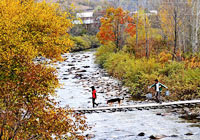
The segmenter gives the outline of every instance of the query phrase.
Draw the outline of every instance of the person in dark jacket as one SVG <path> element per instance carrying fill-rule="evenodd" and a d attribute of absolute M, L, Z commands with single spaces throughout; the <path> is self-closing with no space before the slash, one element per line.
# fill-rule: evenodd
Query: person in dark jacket
<path fill-rule="evenodd" d="M 155 95 L 156 99 L 156 102 L 161 103 L 162 103 L 161 99 L 161 95 L 162 89 L 163 87 L 167 89 L 168 89 L 168 87 L 162 84 L 157 80 L 159 79 L 156 79 L 154 84 L 147 88 L 152 89 L 150 88 L 154 87 L 156 92 L 156 97 Z"/>
<path fill-rule="evenodd" d="M 96 104 L 95 101 L 96 97 L 97 99 L 96 91 L 94 86 L 90 87 L 92 88 L 92 98 L 93 108 L 95 105 L 98 106 L 97 102 Z"/>

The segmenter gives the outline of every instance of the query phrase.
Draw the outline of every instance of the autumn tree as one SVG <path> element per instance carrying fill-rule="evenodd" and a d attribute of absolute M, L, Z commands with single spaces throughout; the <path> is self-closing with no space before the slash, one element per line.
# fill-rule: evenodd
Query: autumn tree
<path fill-rule="evenodd" d="M 106 12 L 106 15 L 102 18 L 101 19 L 101 25 L 99 33 L 97 35 L 98 39 L 100 40 L 102 44 L 105 44 L 111 41 L 112 43 L 113 41 L 118 49 L 122 49 L 123 43 L 124 45 L 125 37 L 123 37 L 127 34 L 131 36 L 135 35 L 135 24 L 133 23 L 133 19 L 129 14 L 126 10 L 125 12 L 122 8 L 113 9 L 115 8 L 108 8 Z"/>
<path fill-rule="evenodd" d="M 69 34 L 67 33 L 72 26 L 71 18 L 69 13 L 64 13 L 60 11 L 58 6 L 53 4 L 42 2 L 34 2 L 34 0 L 28 0 L 24 1 L 20 0 L 1 0 L 0 4 L 0 82 L 0 139 L 6 140 L 23 139 L 29 140 L 34 139 L 83 139 L 83 136 L 76 134 L 79 132 L 86 130 L 85 120 L 82 116 L 76 115 L 73 111 L 68 108 L 63 108 L 57 107 L 58 103 L 51 98 L 55 95 L 55 88 L 59 87 L 59 83 L 56 74 L 56 70 L 49 66 L 45 65 L 45 63 L 32 61 L 39 55 L 54 61 L 62 60 L 61 53 L 68 52 L 73 43 L 69 38 Z"/>
<path fill-rule="evenodd" d="M 162 4 L 159 11 L 159 15 L 161 23 L 161 27 L 166 39 L 173 44 L 173 49 L 172 53 L 173 55 L 173 59 L 175 59 L 177 54 L 178 50 L 181 50 L 180 45 L 180 38 L 181 32 L 185 31 L 184 30 L 185 18 L 188 14 L 187 9 L 187 0 L 178 1 L 178 0 L 173 1 L 169 1 L 163 0 Z"/>
<path fill-rule="evenodd" d="M 151 48 L 153 47 L 152 42 L 158 38 L 158 34 L 157 34 L 156 30 L 159 30 L 155 27 L 152 27 L 152 19 L 154 19 L 155 15 L 152 14 L 147 11 L 144 10 L 146 9 L 139 8 L 138 11 L 133 14 L 133 22 L 136 23 L 136 34 L 127 38 L 127 42 L 126 43 L 129 48 L 133 50 L 137 58 L 138 57 L 142 57 L 144 56 L 148 58 L 150 56 L 151 52 Z"/>

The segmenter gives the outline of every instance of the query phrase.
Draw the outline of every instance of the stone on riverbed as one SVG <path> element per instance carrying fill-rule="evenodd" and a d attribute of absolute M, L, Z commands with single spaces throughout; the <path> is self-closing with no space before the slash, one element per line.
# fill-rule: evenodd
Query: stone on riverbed
<path fill-rule="evenodd" d="M 75 70 L 77 68 L 74 67 L 72 67 L 68 70 L 70 71 L 71 70 Z"/>
<path fill-rule="evenodd" d="M 145 136 L 145 134 L 146 133 L 142 132 L 137 135 L 139 136 Z"/>
<path fill-rule="evenodd" d="M 169 137 L 173 137 L 174 138 L 179 136 L 177 135 L 172 135 Z"/>
<path fill-rule="evenodd" d="M 64 77 L 63 80 L 68 80 L 70 78 Z"/>
<path fill-rule="evenodd" d="M 90 66 L 83 66 L 83 68 L 90 68 Z"/>
<path fill-rule="evenodd" d="M 197 119 L 198 116 L 199 118 L 199 114 L 197 113 L 187 113 L 182 115 L 179 117 L 187 120 L 190 120 Z"/>
<path fill-rule="evenodd" d="M 152 135 L 148 138 L 153 139 L 161 139 L 167 137 L 166 135 L 154 135 L 156 136 Z"/>
<path fill-rule="evenodd" d="M 80 71 L 76 71 L 76 73 L 81 72 L 88 72 L 85 70 L 78 70 Z"/>
<path fill-rule="evenodd" d="M 68 64 L 68 66 L 74 66 L 74 64 Z"/>
<path fill-rule="evenodd" d="M 88 79 L 88 77 L 81 77 L 81 79 Z"/>
<path fill-rule="evenodd" d="M 157 113 L 155 114 L 161 116 L 163 114 L 159 113 Z"/>
<path fill-rule="evenodd" d="M 158 139 L 154 136 L 152 135 L 148 138 L 153 139 Z"/>
<path fill-rule="evenodd" d="M 73 78 L 73 79 L 80 78 L 84 75 L 82 74 L 76 74 Z"/>
<path fill-rule="evenodd" d="M 86 58 L 89 58 L 91 56 L 87 56 L 83 55 L 85 59 Z"/>
<path fill-rule="evenodd" d="M 89 139 L 94 138 L 96 136 L 93 134 L 86 134 L 86 137 Z"/>
<path fill-rule="evenodd" d="M 189 132 L 189 133 L 184 134 L 188 136 L 192 135 L 193 135 L 193 134 Z"/>

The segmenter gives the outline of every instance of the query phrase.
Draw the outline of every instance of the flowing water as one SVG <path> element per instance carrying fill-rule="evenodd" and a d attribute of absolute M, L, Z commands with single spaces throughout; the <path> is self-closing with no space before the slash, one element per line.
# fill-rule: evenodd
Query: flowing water
<path fill-rule="evenodd" d="M 102 113 L 98 113 L 86 114 L 88 124 L 93 128 L 85 133 L 92 137 L 91 139 L 98 140 L 149 140 L 151 135 L 162 138 L 164 140 L 200 140 L 200 127 L 191 127 L 195 124 L 191 123 L 187 123 L 180 119 L 177 114 L 163 109 L 158 109 L 154 110 L 148 110 L 120 112 Z M 103 69 L 99 68 L 97 64 L 94 63 L 95 58 L 94 54 L 96 50 L 92 50 L 88 51 L 62 55 L 68 59 L 66 61 L 57 63 L 58 75 L 59 79 L 62 84 L 61 88 L 57 90 L 58 95 L 57 100 L 60 101 L 60 106 L 69 106 L 73 108 L 92 108 L 91 96 L 92 98 L 91 90 L 90 86 L 95 86 L 97 93 L 97 98 L 96 102 L 99 103 L 99 106 L 108 106 L 106 103 L 107 100 L 115 97 L 124 98 L 122 105 L 128 105 L 145 103 L 146 102 L 141 102 L 129 100 L 130 96 L 126 87 L 123 87 L 121 82 L 108 75 Z M 143 131 L 144 136 L 139 136 L 137 135 Z M 119 104 L 113 104 L 113 106 L 117 106 Z"/>

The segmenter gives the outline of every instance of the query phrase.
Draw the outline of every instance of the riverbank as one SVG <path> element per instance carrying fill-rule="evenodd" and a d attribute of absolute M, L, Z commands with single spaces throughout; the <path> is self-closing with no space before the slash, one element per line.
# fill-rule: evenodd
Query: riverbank
<path fill-rule="evenodd" d="M 96 58 L 97 63 L 101 65 L 111 76 L 115 77 L 123 82 L 125 86 L 129 87 L 130 91 L 133 96 L 138 98 L 143 97 L 150 92 L 154 92 L 153 88 L 149 91 L 147 86 L 154 84 L 154 80 L 157 79 L 162 83 L 168 87 L 170 92 L 170 96 L 164 97 L 163 100 L 185 100 L 196 99 L 200 98 L 200 92 L 199 88 L 200 78 L 200 74 L 199 76 L 200 71 L 199 67 L 194 67 L 190 66 L 195 62 L 183 61 L 179 62 L 170 60 L 171 57 L 170 54 L 161 53 L 160 55 L 152 57 L 148 59 L 144 58 L 135 58 L 134 54 L 129 53 L 124 50 L 117 51 L 113 44 L 108 44 L 101 47 L 97 49 Z M 163 93 L 166 92 L 164 88 Z"/>

